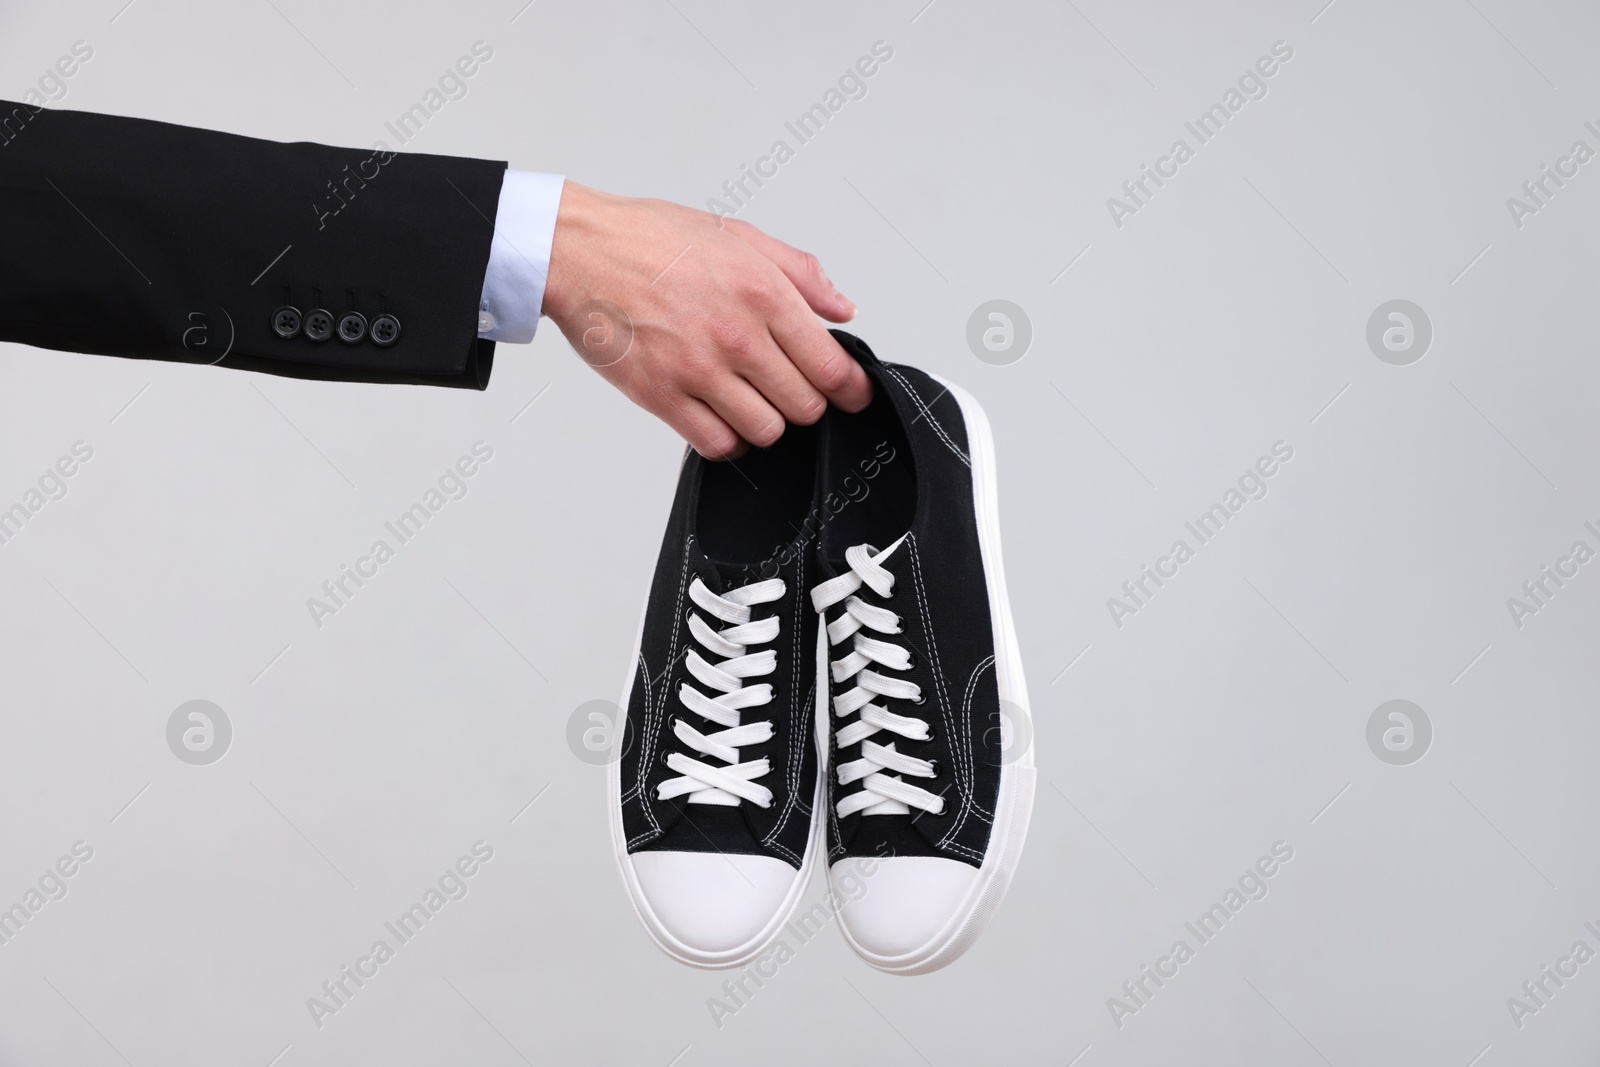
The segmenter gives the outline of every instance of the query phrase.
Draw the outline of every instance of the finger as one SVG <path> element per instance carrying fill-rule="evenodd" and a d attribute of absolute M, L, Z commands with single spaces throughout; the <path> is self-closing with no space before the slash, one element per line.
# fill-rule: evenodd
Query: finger
<path fill-rule="evenodd" d="M 736 458 L 748 451 L 748 445 L 741 437 L 710 405 L 699 399 L 685 395 L 675 396 L 664 392 L 659 394 L 664 404 L 649 404 L 649 410 L 671 426 L 695 451 L 708 460 L 717 461 Z"/>
<path fill-rule="evenodd" d="M 819 421 L 827 409 L 828 400 L 795 365 L 787 353 L 769 334 L 760 350 L 743 368 L 742 375 L 788 422 L 798 425 L 811 425 Z"/>
<path fill-rule="evenodd" d="M 807 309 L 797 299 L 771 318 L 769 331 L 790 362 L 811 384 L 834 404 L 847 412 L 859 412 L 870 403 L 872 396 L 871 382 L 862 366 L 849 355 Z"/>
<path fill-rule="evenodd" d="M 717 414 L 746 442 L 757 447 L 766 448 L 777 442 L 786 427 L 784 417 L 768 400 L 743 378 L 727 375 L 717 383 L 716 392 L 705 398 Z"/>
<path fill-rule="evenodd" d="M 729 229 L 776 265 L 795 287 L 813 311 L 830 321 L 844 323 L 855 317 L 856 305 L 837 290 L 822 268 L 816 256 L 800 251 L 747 223 L 729 219 Z"/>

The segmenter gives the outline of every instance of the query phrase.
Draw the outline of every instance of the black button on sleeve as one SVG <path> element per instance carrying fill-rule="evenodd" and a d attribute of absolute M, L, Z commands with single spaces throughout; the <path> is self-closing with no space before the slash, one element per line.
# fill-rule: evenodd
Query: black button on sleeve
<path fill-rule="evenodd" d="M 314 342 L 326 341 L 332 336 L 334 327 L 334 320 L 331 313 L 322 309 L 314 309 L 306 314 L 304 322 L 304 331 L 307 338 Z"/>
<path fill-rule="evenodd" d="M 341 340 L 348 344 L 358 344 L 367 337 L 367 319 L 359 313 L 351 312 L 343 316 L 338 322 L 338 333 Z"/>
<path fill-rule="evenodd" d="M 374 344 L 381 347 L 387 347 L 393 344 L 399 339 L 401 331 L 401 325 L 398 319 L 393 315 L 385 314 L 379 316 L 372 324 L 370 332 L 371 339 Z"/>
<path fill-rule="evenodd" d="M 300 331 L 302 321 L 301 314 L 298 309 L 292 306 L 285 305 L 277 309 L 272 315 L 272 327 L 275 333 L 281 338 L 288 339 L 295 337 Z"/>

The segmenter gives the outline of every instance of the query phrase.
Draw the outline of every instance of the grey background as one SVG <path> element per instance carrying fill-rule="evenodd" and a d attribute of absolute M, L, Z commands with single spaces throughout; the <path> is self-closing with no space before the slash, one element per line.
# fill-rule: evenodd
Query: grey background
<path fill-rule="evenodd" d="M 1600 1052 L 1600 963 L 1591 963 L 1519 1030 L 1505 1002 L 1600 920 L 1594 660 L 1600 565 L 1590 564 L 1519 630 L 1504 602 L 1600 520 L 1593 318 L 1600 163 L 1590 164 L 1519 230 L 1504 202 L 1600 119 L 1593 6 L 1492 0 L 1077 4 L 934 2 L 760 6 L 706 2 L 418 4 L 100 0 L 0 7 L 0 94 L 17 97 L 80 38 L 96 49 L 60 103 L 274 137 L 367 146 L 479 38 L 495 57 L 408 147 L 505 159 L 611 190 L 702 205 L 879 39 L 895 57 L 756 197 L 743 217 L 820 255 L 879 353 L 953 377 L 982 400 L 996 427 L 1011 592 L 1033 695 L 1040 784 L 1029 847 L 1009 899 L 982 942 L 948 971 L 910 980 L 872 973 L 826 931 L 718 1029 L 706 1007 L 727 976 L 672 964 L 638 928 L 613 869 L 599 769 L 574 757 L 565 740 L 571 710 L 619 691 L 679 457 L 677 440 L 587 370 L 548 322 L 532 347 L 502 347 L 488 393 L 310 383 L 0 346 L 0 499 L 8 506 L 80 438 L 95 456 L 0 555 L 0 900 L 9 905 L 80 838 L 95 856 L 0 954 L 0 1064 L 978 1063 L 1585 1064 Z M 304 603 L 478 439 L 496 449 L 471 486 L 319 631 Z M 496 850 L 469 887 L 320 1030 L 305 1001 L 480 838 Z M 1295 457 L 1137 616 L 1114 627 L 1105 603 L 1279 439 Z M 1279 839 L 1296 850 L 1271 885 L 1119 1030 L 1106 1004 Z M 1295 58 L 1135 216 L 1114 227 L 1105 203 L 1280 39 Z M 1367 316 L 1393 298 L 1420 304 L 1435 328 L 1425 359 L 1391 367 L 1366 348 Z M 966 348 L 967 316 L 991 298 L 1025 307 L 1035 336 L 1021 361 L 993 367 Z M 222 761 L 191 767 L 166 747 L 167 717 L 191 698 L 217 702 L 235 731 Z M 1435 737 L 1421 762 L 1389 766 L 1366 747 L 1371 711 L 1401 697 L 1426 709 Z"/>

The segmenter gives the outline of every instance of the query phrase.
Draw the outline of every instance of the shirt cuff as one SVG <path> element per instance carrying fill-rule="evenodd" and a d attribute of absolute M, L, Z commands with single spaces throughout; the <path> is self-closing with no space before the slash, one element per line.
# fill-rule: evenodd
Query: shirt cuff
<path fill-rule="evenodd" d="M 525 344 L 533 340 L 541 315 L 555 226 L 565 180 L 563 176 L 507 169 L 504 176 L 481 299 L 478 336 L 482 339 Z"/>

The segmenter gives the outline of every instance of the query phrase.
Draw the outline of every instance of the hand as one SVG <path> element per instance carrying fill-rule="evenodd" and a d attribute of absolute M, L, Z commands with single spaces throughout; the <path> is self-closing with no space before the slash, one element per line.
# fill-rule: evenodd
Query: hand
<path fill-rule="evenodd" d="M 871 385 L 860 365 L 837 344 L 816 316 L 843 323 L 852 318 L 856 307 L 833 287 L 814 256 L 799 251 L 745 223 L 663 201 L 614 196 L 567 181 L 559 207 L 543 308 L 582 357 L 634 402 L 667 422 L 706 459 L 735 458 L 751 446 L 768 447 L 779 439 L 787 422 L 808 426 L 821 418 L 829 401 L 852 413 L 871 401 Z"/>

